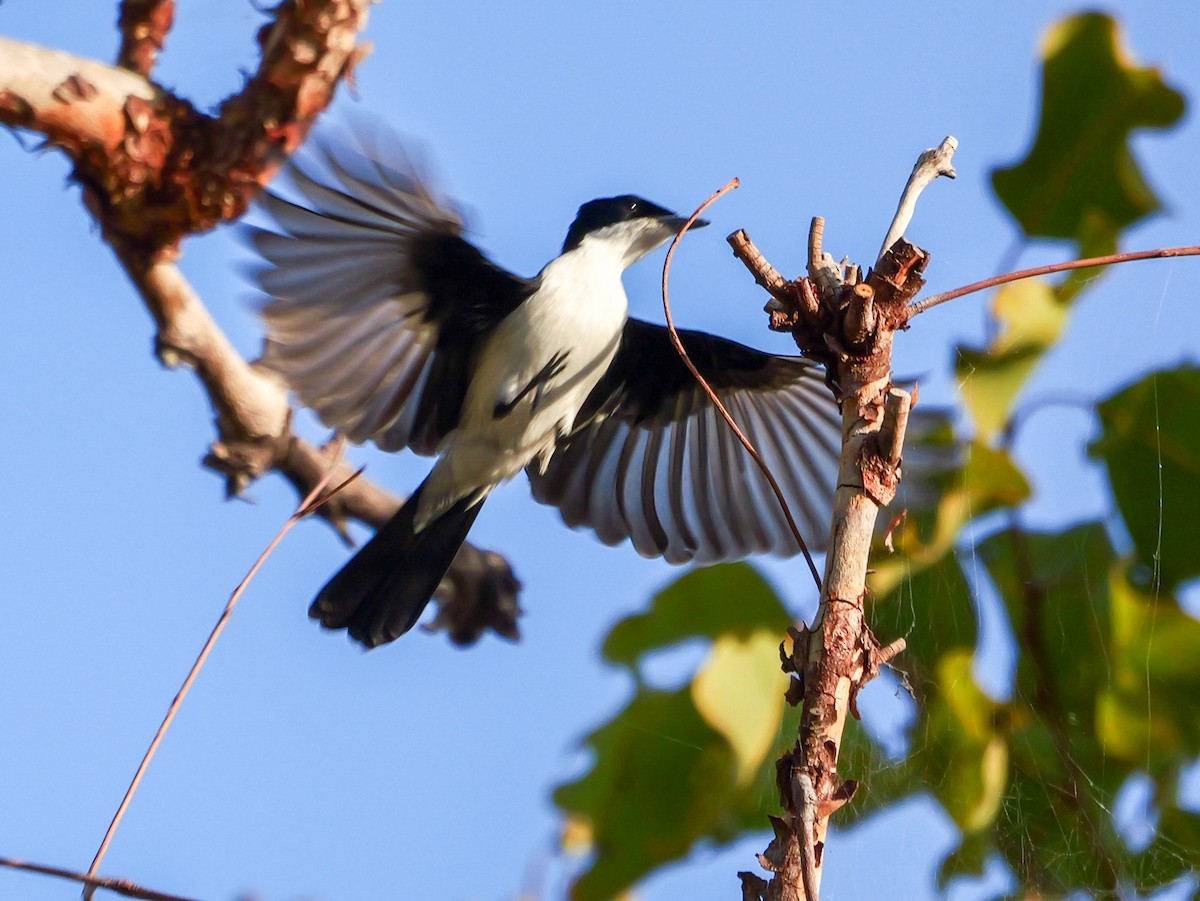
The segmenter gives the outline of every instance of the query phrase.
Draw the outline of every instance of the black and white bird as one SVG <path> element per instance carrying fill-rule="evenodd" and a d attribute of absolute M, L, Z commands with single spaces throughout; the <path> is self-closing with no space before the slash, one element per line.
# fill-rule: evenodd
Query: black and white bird
<path fill-rule="evenodd" d="M 581 206 L 559 254 L 531 279 L 516 276 L 493 263 L 464 237 L 463 222 L 453 203 L 437 195 L 391 132 L 361 125 L 338 135 L 319 134 L 285 167 L 292 200 L 272 189 L 258 203 L 269 224 L 249 227 L 249 240 L 263 260 L 255 269 L 267 331 L 263 361 L 281 373 L 300 401 L 350 440 L 438 456 L 432 470 L 399 511 L 320 591 L 309 612 L 328 629 L 343 629 L 368 648 L 392 641 L 412 628 L 430 600 L 489 494 L 496 486 L 526 470 L 535 499 L 558 507 L 567 525 L 590 528 L 607 545 L 629 539 L 641 555 L 710 563 L 766 552 L 790 556 L 799 550 L 769 486 L 671 347 L 666 328 L 628 317 L 622 271 L 673 236 L 684 221 L 672 212 L 631 194 L 595 200 Z M 821 545 L 836 473 L 839 413 L 819 367 L 803 359 L 770 355 L 701 332 L 682 331 L 682 340 L 692 359 L 770 463 L 807 538 Z"/>

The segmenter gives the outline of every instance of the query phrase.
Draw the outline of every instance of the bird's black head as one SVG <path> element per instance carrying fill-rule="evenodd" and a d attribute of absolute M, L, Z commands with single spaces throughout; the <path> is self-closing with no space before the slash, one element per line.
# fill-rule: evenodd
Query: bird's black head
<path fill-rule="evenodd" d="M 666 233 L 678 231 L 686 219 L 656 204 L 634 195 L 621 195 L 615 197 L 595 199 L 582 205 L 568 231 L 563 248 L 564 253 L 577 248 L 586 236 L 612 226 L 637 220 L 649 220 L 662 225 Z M 708 224 L 706 220 L 697 220 L 692 227 L 697 228 Z"/>

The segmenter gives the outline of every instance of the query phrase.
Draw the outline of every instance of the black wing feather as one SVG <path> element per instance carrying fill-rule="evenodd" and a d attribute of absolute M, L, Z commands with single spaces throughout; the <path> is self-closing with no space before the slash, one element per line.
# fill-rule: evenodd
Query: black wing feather
<path fill-rule="evenodd" d="M 303 403 L 354 441 L 372 440 L 387 451 L 410 447 L 420 453 L 433 453 L 458 422 L 480 340 L 537 288 L 535 282 L 515 276 L 494 264 L 462 236 L 462 222 L 452 203 L 436 195 L 395 135 L 368 121 L 335 139 L 321 132 L 287 164 L 283 180 L 297 199 L 287 199 L 274 188 L 263 195 L 256 208 L 271 222 L 247 228 L 249 241 L 263 261 L 253 271 L 266 300 L 261 311 L 269 330 L 262 361 L 281 373 Z"/>
<path fill-rule="evenodd" d="M 628 538 L 644 556 L 663 556 L 671 562 L 716 562 L 762 552 L 793 554 L 799 550 L 768 483 L 672 347 L 665 328 L 633 319 L 626 324 L 616 359 L 587 400 L 574 432 L 562 440 L 544 472 L 531 465 L 529 473 L 535 499 L 558 507 L 567 525 L 592 528 L 601 540 L 612 545 Z M 772 468 L 807 543 L 815 549 L 824 545 L 840 447 L 838 410 L 820 367 L 800 358 L 774 356 L 705 333 L 682 330 L 679 335 L 691 359 Z"/>

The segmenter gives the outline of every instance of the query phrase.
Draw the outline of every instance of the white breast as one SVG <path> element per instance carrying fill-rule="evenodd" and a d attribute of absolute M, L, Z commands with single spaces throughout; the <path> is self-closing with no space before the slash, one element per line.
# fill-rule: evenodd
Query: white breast
<path fill-rule="evenodd" d="M 607 247 L 585 244 L 553 261 L 541 272 L 539 289 L 497 327 L 482 349 L 465 400 L 460 426 L 448 437 L 422 498 L 421 520 L 426 520 L 459 498 L 515 476 L 539 455 L 547 461 L 558 436 L 570 431 L 579 410 L 616 353 L 627 314 L 627 300 L 620 277 L 623 266 Z M 562 359 L 556 375 L 531 390 L 530 385 L 555 359 Z M 508 410 L 498 416 L 498 405 Z"/>

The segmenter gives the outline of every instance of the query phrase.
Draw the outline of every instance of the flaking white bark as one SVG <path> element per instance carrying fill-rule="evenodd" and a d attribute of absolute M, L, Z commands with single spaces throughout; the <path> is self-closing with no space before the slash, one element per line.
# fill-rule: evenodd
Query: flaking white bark
<path fill-rule="evenodd" d="M 161 91 L 145 78 L 130 71 L 31 43 L 0 37 L 0 93 L 26 104 L 38 121 L 53 129 L 68 131 L 80 140 L 114 150 L 124 132 L 123 107 L 130 96 L 149 101 L 158 100 Z M 72 77 L 79 79 L 80 89 L 69 87 Z M 0 117 L 0 121 L 12 122 L 6 117 Z"/>

